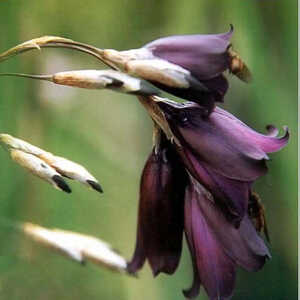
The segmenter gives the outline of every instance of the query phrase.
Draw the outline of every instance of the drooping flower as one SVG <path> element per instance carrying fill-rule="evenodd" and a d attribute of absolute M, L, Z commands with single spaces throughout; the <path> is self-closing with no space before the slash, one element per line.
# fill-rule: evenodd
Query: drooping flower
<path fill-rule="evenodd" d="M 268 160 L 267 153 L 278 151 L 288 143 L 289 135 L 287 128 L 284 136 L 280 138 L 275 137 L 276 131 L 273 127 L 269 127 L 270 135 L 263 135 L 256 132 L 229 113 L 219 108 L 217 106 L 208 119 L 202 117 L 202 108 L 195 103 L 191 103 L 180 104 L 173 102 L 159 101 L 158 104 L 164 113 L 172 131 L 182 145 L 176 149 L 184 163 L 187 170 L 212 193 L 222 207 L 229 219 L 238 226 L 246 212 L 252 183 L 258 178 L 267 172 L 266 160 Z"/>
<path fill-rule="evenodd" d="M 229 32 L 221 34 L 209 34 L 203 35 L 199 34 L 191 35 L 182 35 L 180 36 L 176 35 L 158 39 L 144 46 L 151 51 L 154 56 L 158 57 L 180 66 L 188 70 L 199 80 L 205 80 L 213 78 L 223 73 L 227 69 L 229 68 L 229 60 L 227 50 L 230 45 L 230 39 L 233 33 L 233 28 L 232 26 Z"/>
<path fill-rule="evenodd" d="M 232 25 L 230 31 L 222 34 L 212 34 L 202 35 L 198 34 L 192 35 L 172 36 L 158 39 L 146 45 L 145 48 L 151 52 L 155 58 L 159 58 L 181 67 L 190 72 L 189 88 L 177 88 L 176 86 L 164 85 L 157 81 L 152 81 L 155 85 L 168 92 L 184 99 L 196 102 L 206 108 L 211 113 L 215 102 L 222 102 L 228 88 L 228 83 L 223 74 L 224 71 L 228 70 L 237 75 L 241 80 L 250 81 L 251 77 L 249 70 L 237 54 L 231 48 L 230 40 L 233 33 Z"/>
<path fill-rule="evenodd" d="M 211 300 L 230 299 L 233 293 L 237 267 L 241 267 L 248 271 L 259 271 L 271 256 L 268 249 L 259 233 L 264 229 L 266 233 L 264 212 L 259 200 L 252 190 L 252 183 L 267 172 L 266 162 L 268 158 L 267 153 L 277 151 L 287 144 L 289 136 L 287 129 L 285 135 L 280 138 L 275 137 L 278 132 L 273 126 L 269 126 L 269 135 L 263 135 L 256 132 L 229 113 L 216 107 L 209 117 L 203 117 L 201 107 L 195 103 L 188 102 L 181 104 L 162 98 L 152 97 L 153 102 L 160 108 L 174 136 L 174 143 L 162 134 L 163 144 L 150 155 L 143 172 L 141 184 L 136 251 L 128 267 L 131 272 L 139 271 L 147 258 L 155 276 L 161 271 L 170 274 L 174 272 L 179 261 L 182 229 L 184 231 L 193 263 L 194 277 L 192 286 L 183 292 L 187 298 L 197 297 L 202 284 Z M 171 255 L 170 248 L 166 245 L 165 240 L 172 241 L 176 240 L 177 250 Z M 173 155 L 163 160 L 165 150 Z M 152 118 L 156 119 L 160 116 L 156 111 Z M 178 222 L 170 221 L 172 217 L 178 217 Z M 184 210 L 184 216 L 179 212 Z M 170 182 L 169 186 L 163 183 Z M 168 210 L 163 210 L 163 205 Z"/>
<path fill-rule="evenodd" d="M 139 49 L 124 51 L 98 49 L 92 46 L 57 37 L 44 37 L 26 42 L 0 55 L 0 61 L 24 51 L 42 47 L 64 47 L 86 52 L 98 58 L 112 68 L 149 81 L 158 87 L 184 99 L 188 99 L 196 103 L 177 104 L 166 99 L 163 100 L 151 95 L 158 94 L 154 89 L 146 90 L 132 78 L 114 72 L 96 87 L 116 89 L 138 95 L 140 100 L 153 101 L 152 105 L 145 106 L 156 124 L 164 132 L 147 160 L 141 179 L 139 212 L 136 247 L 134 255 L 127 268 L 129 272 L 137 272 L 147 259 L 155 276 L 162 272 L 172 274 L 177 268 L 181 253 L 183 230 L 188 243 L 194 267 L 194 280 L 191 288 L 184 292 L 188 298 L 197 296 L 201 283 L 212 300 L 230 299 L 234 288 L 236 268 L 239 266 L 249 271 L 256 271 L 262 268 L 270 254 L 258 232 L 265 228 L 264 210 L 258 198 L 252 190 L 252 183 L 267 172 L 266 162 L 268 158 L 267 153 L 278 151 L 287 144 L 289 137 L 288 130 L 282 138 L 276 138 L 277 130 L 271 126 L 268 135 L 259 134 L 225 111 L 215 106 L 215 102 L 222 101 L 229 85 L 223 74 L 227 69 L 245 82 L 251 77 L 248 69 L 231 47 L 230 41 L 232 29 L 227 33 L 218 35 L 198 35 L 169 37 L 157 40 Z M 79 77 L 90 75 L 83 81 L 94 79 L 90 72 L 76 73 Z M 129 80 L 130 85 L 124 85 Z"/>
<path fill-rule="evenodd" d="M 261 237 L 257 234 L 255 229 L 248 216 L 245 216 L 241 222 L 239 228 L 236 228 L 230 224 L 207 190 L 191 177 L 190 184 L 186 190 L 185 201 L 185 232 L 192 258 L 194 273 L 194 281 L 190 289 L 184 291 L 185 296 L 189 298 L 195 297 L 199 292 L 200 285 L 202 284 L 211 300 L 228 299 L 232 296 L 235 282 L 236 266 L 242 267 L 248 271 L 258 271 L 264 264 L 266 259 L 270 258 L 270 254 Z"/>
<path fill-rule="evenodd" d="M 160 142 L 152 151 L 145 165 L 141 179 L 137 236 L 136 247 L 134 255 L 131 261 L 128 265 L 128 270 L 133 273 L 139 270 L 143 265 L 147 259 L 155 276 L 162 272 L 169 274 L 173 274 L 178 265 L 181 256 L 183 229 L 183 201 L 186 182 L 186 172 L 176 156 L 176 152 L 172 149 L 171 145 L 162 134 Z"/>

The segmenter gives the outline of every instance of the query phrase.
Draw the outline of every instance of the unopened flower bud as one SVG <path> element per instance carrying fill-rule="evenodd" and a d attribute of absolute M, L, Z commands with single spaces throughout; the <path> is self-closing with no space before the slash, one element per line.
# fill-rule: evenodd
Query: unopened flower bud
<path fill-rule="evenodd" d="M 12 73 L 6 73 L 0 74 L 0 76 L 15 76 L 48 81 L 52 82 L 56 84 L 75 87 L 87 89 L 108 89 L 128 94 L 141 95 L 146 96 L 153 95 L 157 95 L 160 93 L 159 90 L 147 82 L 143 80 L 133 77 L 123 73 L 111 70 L 80 70 L 76 71 L 69 71 L 56 73 L 52 75 L 35 75 Z"/>
<path fill-rule="evenodd" d="M 97 191 L 102 193 L 103 191 L 99 183 L 83 166 L 62 157 L 56 156 L 49 152 L 45 151 L 22 140 L 13 137 L 7 134 L 0 134 L 0 144 L 8 150 L 13 160 L 33 174 L 41 178 L 50 183 L 55 187 L 69 193 L 72 191 L 62 177 L 64 177 L 78 181 L 89 187 L 90 187 Z"/>
<path fill-rule="evenodd" d="M 24 233 L 29 237 L 38 243 L 52 250 L 55 250 L 69 258 L 82 264 L 89 261 L 99 265 L 104 266 L 112 270 L 125 273 L 127 264 L 125 259 L 114 251 L 110 245 L 103 241 L 95 237 L 74 232 L 57 229 L 49 229 L 30 223 L 25 223 L 21 226 Z"/>
<path fill-rule="evenodd" d="M 21 166 L 26 169 L 33 174 L 50 183 L 56 188 L 69 193 L 71 192 L 71 190 L 60 174 L 53 168 L 39 158 L 31 154 L 18 150 L 12 149 L 10 153 L 12 159 Z"/>

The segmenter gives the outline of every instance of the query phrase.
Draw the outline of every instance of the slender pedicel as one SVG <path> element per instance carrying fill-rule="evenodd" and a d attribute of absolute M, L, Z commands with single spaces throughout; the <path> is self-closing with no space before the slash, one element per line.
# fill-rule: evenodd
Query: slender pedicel
<path fill-rule="evenodd" d="M 65 38 L 54 36 L 42 36 L 44 37 L 37 38 L 27 41 L 12 48 L 0 54 L 0 62 L 5 60 L 18 54 L 29 51 L 34 49 L 41 50 L 41 48 L 46 47 L 64 48 L 71 49 L 83 52 L 91 55 L 95 57 L 105 63 L 106 63 L 103 57 L 103 50 L 89 45 L 73 41 L 73 40 Z"/>

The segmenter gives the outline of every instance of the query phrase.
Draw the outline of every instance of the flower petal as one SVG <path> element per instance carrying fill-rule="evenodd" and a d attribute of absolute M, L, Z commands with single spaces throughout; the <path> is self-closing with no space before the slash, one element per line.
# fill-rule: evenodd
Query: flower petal
<path fill-rule="evenodd" d="M 238 216 L 233 223 L 235 227 L 239 227 L 242 219 L 245 215 L 247 211 L 248 202 L 251 183 L 247 182 L 240 181 L 227 178 L 216 173 L 207 166 L 205 166 L 205 169 L 208 173 L 215 185 L 218 191 L 219 191 L 223 194 L 219 195 L 224 198 L 225 205 L 229 206 L 235 212 Z M 219 201 L 220 197 L 215 200 Z M 212 192 L 214 194 L 214 188 Z"/>
<path fill-rule="evenodd" d="M 221 74 L 209 80 L 205 80 L 201 82 L 213 93 L 211 93 L 211 97 L 213 96 L 214 101 L 219 102 L 223 102 L 223 99 L 229 87 L 229 85 L 227 79 Z M 195 102 L 199 104 L 201 104 L 200 102 L 194 101 Z"/>
<path fill-rule="evenodd" d="M 177 268 L 181 254 L 183 226 L 183 203 L 185 183 L 185 173 L 172 150 L 168 146 L 160 148 L 156 154 L 154 149 L 147 161 L 142 175 L 140 193 L 139 215 L 136 251 L 134 256 L 128 267 L 135 270 L 142 266 L 145 257 L 148 259 L 154 275 L 155 276 L 162 272 L 172 274 Z"/>
<path fill-rule="evenodd" d="M 214 102 L 222 102 L 228 87 L 228 83 L 226 79 L 222 74 L 225 70 L 230 69 L 231 65 L 231 58 L 229 54 L 230 39 L 234 29 L 231 25 L 231 30 L 224 34 L 196 35 L 172 36 L 159 39 L 147 44 L 143 48 L 153 55 L 152 62 L 158 59 L 166 61 L 182 68 L 187 71 L 197 84 L 195 86 L 190 80 L 188 88 L 179 88 L 176 86 L 164 84 L 161 80 L 152 80 L 151 82 L 162 90 L 184 99 L 195 102 L 206 108 L 208 116 L 215 106 Z M 200 90 L 199 86 L 203 87 Z"/>
<path fill-rule="evenodd" d="M 227 49 L 230 44 L 229 40 L 233 32 L 233 27 L 229 32 L 224 34 L 196 35 L 170 36 L 171 37 L 160 38 L 144 46 L 152 52 L 154 56 L 161 58 L 178 65 L 188 70 L 199 80 L 203 80 L 213 78 L 220 74 L 228 68 L 229 64 Z"/>
<path fill-rule="evenodd" d="M 158 104 L 163 111 L 175 136 L 179 139 L 183 147 L 188 147 L 200 161 L 204 162 L 210 166 L 216 173 L 229 178 L 242 181 L 252 181 L 265 174 L 267 170 L 265 162 L 267 158 L 266 154 L 256 145 L 245 139 L 241 139 L 239 135 L 233 134 L 228 124 L 218 119 L 219 114 L 213 112 L 209 118 L 203 118 L 203 109 L 196 104 L 189 103 L 184 105 L 177 104 L 177 107 L 165 102 L 158 102 Z"/>
<path fill-rule="evenodd" d="M 282 137 L 277 137 L 278 129 L 272 125 L 268 125 L 267 128 L 268 134 L 266 135 L 261 134 L 255 131 L 245 124 L 228 112 L 218 107 L 216 107 L 213 114 L 211 115 L 212 121 L 220 126 L 217 128 L 222 128 L 223 132 L 235 140 L 242 140 L 247 141 L 247 144 L 253 144 L 263 152 L 267 153 L 276 152 L 283 148 L 283 147 L 287 145 L 289 138 L 289 132 L 287 126 L 284 127 L 285 133 Z"/>
<path fill-rule="evenodd" d="M 206 116 L 212 112 L 215 107 L 215 102 L 223 102 L 223 99 L 228 89 L 228 81 L 222 74 L 212 79 L 206 80 L 201 82 L 203 86 L 208 88 L 208 90 L 199 89 L 196 85 L 192 85 L 188 88 L 185 89 L 173 88 L 157 82 L 151 81 L 152 84 L 161 89 L 167 92 L 180 98 L 192 101 L 198 104 L 207 110 L 202 114 Z"/>
<path fill-rule="evenodd" d="M 197 267 L 197 265 L 195 257 L 196 257 L 194 248 L 192 242 L 191 237 L 186 234 L 186 240 L 188 241 L 187 243 L 191 254 L 193 269 L 193 280 L 192 284 L 189 288 L 185 289 L 182 291 L 185 297 L 190 299 L 193 298 L 197 297 L 200 291 L 201 283 Z M 186 220 L 187 223 L 190 220 Z M 189 225 L 184 225 L 187 226 Z"/>
<path fill-rule="evenodd" d="M 249 183 L 230 179 L 217 174 L 206 165 L 202 163 L 187 149 L 177 147 L 177 151 L 181 157 L 184 164 L 189 172 L 194 178 L 208 189 L 213 196 L 218 206 L 222 209 L 225 214 L 227 219 L 234 224 L 235 227 L 238 227 L 247 210 L 248 198 L 250 185 Z"/>
<path fill-rule="evenodd" d="M 264 264 L 266 259 L 271 257 L 270 253 L 261 237 L 257 233 L 248 216 L 245 216 L 241 222 L 240 227 L 236 228 L 226 220 L 226 218 L 222 212 L 213 202 L 208 200 L 204 201 L 199 199 L 198 204 L 209 226 L 214 233 L 217 240 L 219 241 L 227 255 L 231 257 L 238 265 L 249 271 L 258 271 Z M 199 183 L 193 179 L 192 180 L 194 188 L 194 193 L 201 194 L 203 189 Z"/>
<path fill-rule="evenodd" d="M 221 244 L 218 241 L 213 231 L 210 227 L 203 213 L 199 202 L 205 202 L 209 201 L 204 194 L 195 189 L 193 184 L 186 189 L 185 206 L 185 226 L 186 234 L 188 237 L 188 243 L 191 244 L 194 251 L 195 258 L 200 279 L 210 299 L 226 299 L 232 295 L 235 281 L 235 266 L 234 262 L 224 251 Z"/>
<path fill-rule="evenodd" d="M 192 261 L 193 271 L 193 280 L 192 285 L 188 288 L 183 290 L 183 293 L 186 298 L 196 298 L 200 291 L 201 282 L 197 266 L 196 258 L 195 249 L 192 237 L 192 235 L 186 233 L 191 233 L 193 229 L 192 225 L 192 218 L 186 215 L 191 212 L 191 201 L 187 201 L 185 200 L 184 208 L 185 212 L 184 225 L 185 230 L 185 235 L 190 253 Z"/>
<path fill-rule="evenodd" d="M 135 250 L 132 258 L 130 262 L 127 263 L 127 269 L 128 273 L 133 274 L 134 274 L 143 267 L 144 264 L 146 260 L 146 255 L 144 242 L 143 238 L 142 231 L 140 224 L 142 221 L 141 222 L 140 217 L 139 215 L 137 234 Z"/>

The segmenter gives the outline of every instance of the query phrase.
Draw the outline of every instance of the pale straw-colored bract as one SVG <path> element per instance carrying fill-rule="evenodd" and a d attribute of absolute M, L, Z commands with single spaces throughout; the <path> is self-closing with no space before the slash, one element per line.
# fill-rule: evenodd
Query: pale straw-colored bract
<path fill-rule="evenodd" d="M 92 175 L 81 165 L 65 158 L 54 155 L 31 144 L 7 134 L 0 134 L 0 144 L 8 150 L 12 159 L 21 166 L 29 171 L 33 174 L 50 183 L 56 188 L 70 193 L 71 191 L 63 177 L 75 180 L 102 193 L 102 189 L 97 179 Z"/>
<path fill-rule="evenodd" d="M 51 250 L 55 250 L 60 253 L 69 258 L 82 264 L 88 261 L 92 262 L 118 272 L 125 272 L 127 264 L 125 259 L 114 250 L 112 248 L 109 244 L 95 237 L 79 233 L 57 229 L 48 229 L 32 223 L 23 223 L 21 227 L 24 233 L 33 240 Z"/>

